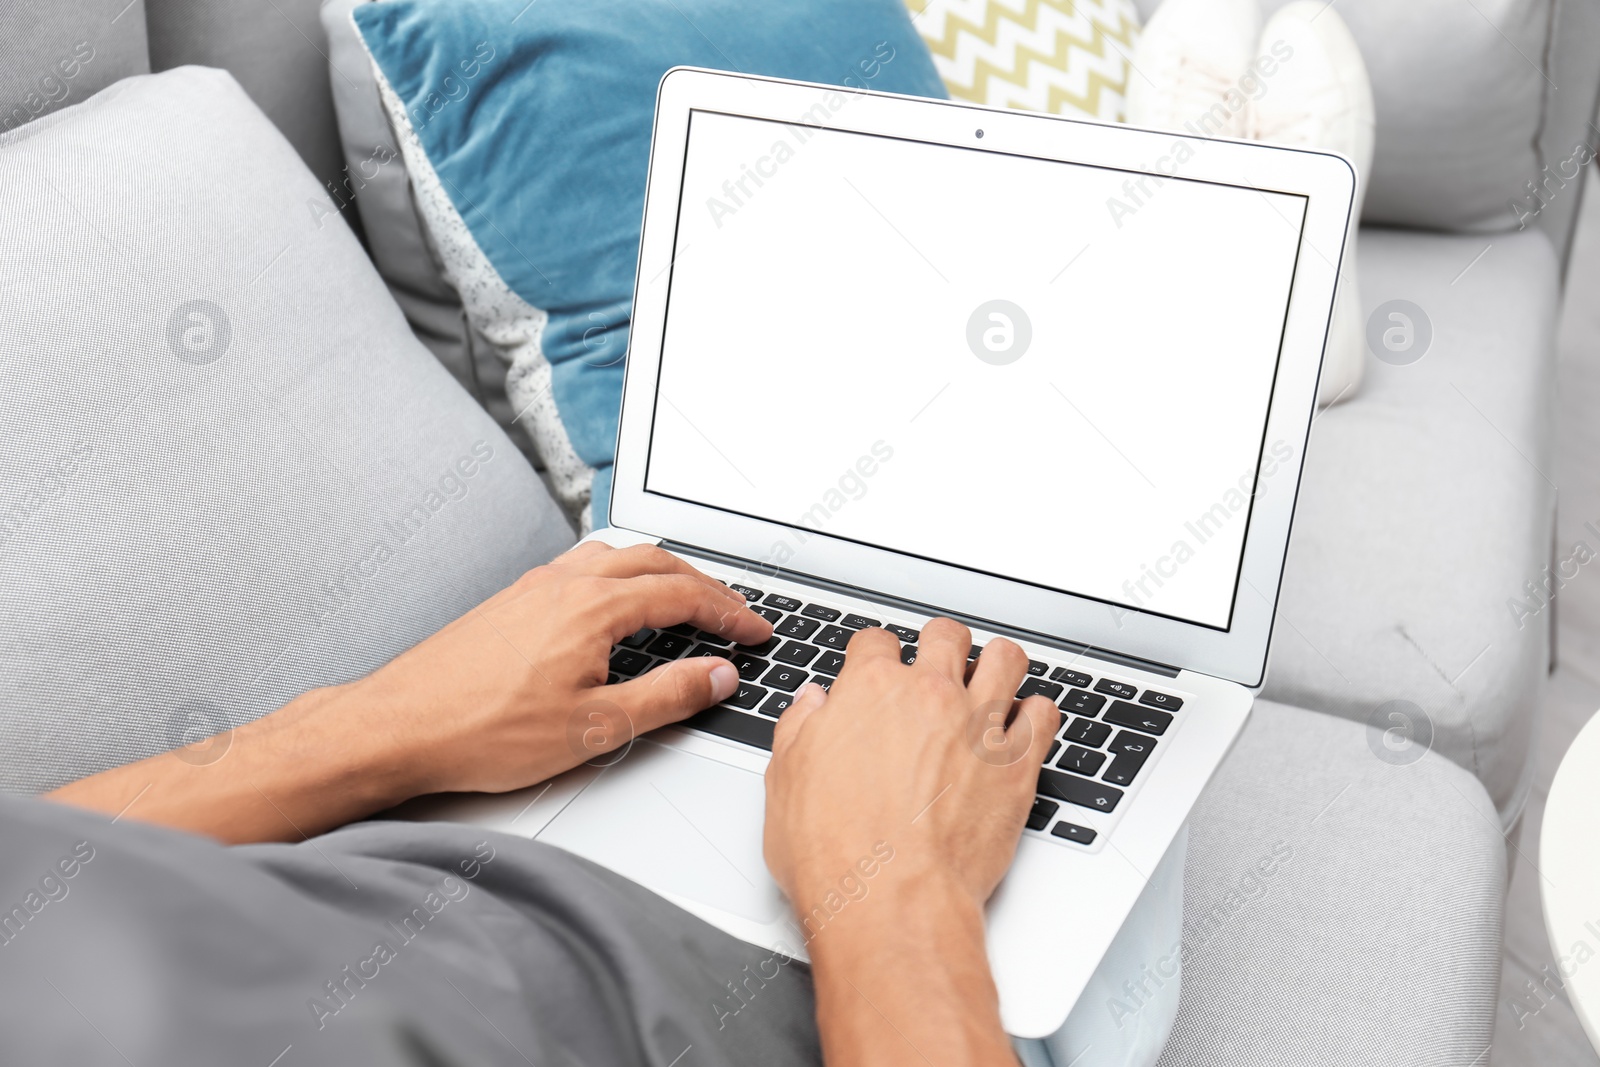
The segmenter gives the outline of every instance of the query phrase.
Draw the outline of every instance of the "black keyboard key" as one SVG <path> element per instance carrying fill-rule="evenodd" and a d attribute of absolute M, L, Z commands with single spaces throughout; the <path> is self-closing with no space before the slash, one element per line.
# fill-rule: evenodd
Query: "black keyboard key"
<path fill-rule="evenodd" d="M 1027 828 L 1031 830 L 1043 830 L 1060 807 L 1056 802 L 1043 798 L 1036 798 L 1027 820 Z"/>
<path fill-rule="evenodd" d="M 821 625 L 818 621 L 807 619 L 797 615 L 789 615 L 782 622 L 775 624 L 774 632 L 782 636 L 802 640 L 809 638 Z"/>
<path fill-rule="evenodd" d="M 832 685 L 837 679 L 821 675 L 814 675 L 810 681 L 822 688 L 825 692 L 830 691 Z"/>
<path fill-rule="evenodd" d="M 802 615 L 828 622 L 833 622 L 841 617 L 841 611 L 823 605 L 815 604 L 809 604 L 800 610 Z"/>
<path fill-rule="evenodd" d="M 619 676 L 614 673 L 608 673 L 606 685 L 613 685 L 618 684 L 621 680 Z"/>
<path fill-rule="evenodd" d="M 1151 690 L 1145 690 L 1140 697 L 1140 703 L 1168 711 L 1175 711 L 1180 709 L 1183 704 L 1182 698 L 1177 697 Z"/>
<path fill-rule="evenodd" d="M 838 650 L 844 650 L 855 632 L 836 625 L 823 626 L 819 633 L 812 639 L 814 643 L 823 647 Z"/>
<path fill-rule="evenodd" d="M 1085 845 L 1091 844 L 1097 836 L 1097 831 L 1066 822 L 1060 822 L 1051 829 L 1051 835 Z"/>
<path fill-rule="evenodd" d="M 1107 724 L 1082 718 L 1075 718 L 1072 723 L 1063 733 L 1065 740 L 1095 748 L 1102 746 L 1111 733 L 1111 727 Z"/>
<path fill-rule="evenodd" d="M 1029 676 L 1042 677 L 1047 673 L 1048 665 L 1042 662 L 1029 659 L 1027 671 Z"/>
<path fill-rule="evenodd" d="M 1043 762 L 1047 765 L 1051 764 L 1057 754 L 1061 749 L 1062 746 L 1060 740 L 1052 740 L 1051 747 Z"/>
<path fill-rule="evenodd" d="M 763 595 L 762 591 L 740 584 L 730 584 L 730 588 L 737 592 L 741 593 L 749 602 L 755 602 L 760 601 Z"/>
<path fill-rule="evenodd" d="M 687 720 L 684 725 L 770 751 L 772 746 L 774 721 L 719 706 L 704 710 Z"/>
<path fill-rule="evenodd" d="M 1050 675 L 1051 679 L 1072 686 L 1083 688 L 1088 687 L 1092 681 L 1092 676 L 1065 668 L 1056 668 Z"/>
<path fill-rule="evenodd" d="M 773 657 L 776 661 L 794 666 L 803 667 L 809 664 L 811 660 L 817 656 L 820 650 L 813 646 L 795 641 L 788 641 Z"/>
<path fill-rule="evenodd" d="M 977 659 L 981 655 L 982 649 L 980 646 L 974 645 L 970 645 L 969 658 L 968 656 L 969 661 Z"/>
<path fill-rule="evenodd" d="M 840 625 L 853 629 L 860 629 L 877 627 L 881 625 L 879 621 L 858 614 L 848 613 L 838 620 Z"/>
<path fill-rule="evenodd" d="M 784 612 L 776 608 L 764 606 L 752 606 L 750 610 L 757 614 L 775 626 L 782 620 Z"/>
<path fill-rule="evenodd" d="M 1130 786 L 1149 755 L 1122 754 L 1114 758 L 1103 779 L 1112 785 Z"/>
<path fill-rule="evenodd" d="M 1120 732 L 1109 747 L 1115 756 L 1103 779 L 1113 785 L 1126 786 L 1131 784 L 1152 753 L 1157 742 L 1152 738 L 1133 732 Z"/>
<path fill-rule="evenodd" d="M 843 653 L 835 651 L 828 651 L 823 653 L 812 666 L 813 671 L 820 674 L 837 675 L 840 671 L 845 661 L 845 657 Z"/>
<path fill-rule="evenodd" d="M 793 692 L 808 679 L 808 673 L 795 667 L 783 665 L 775 665 L 761 680 L 762 684 L 789 692 Z"/>
<path fill-rule="evenodd" d="M 1118 733 L 1115 739 L 1108 747 L 1113 754 L 1129 754 L 1145 759 L 1157 744 L 1156 739 L 1143 734 L 1129 731 L 1123 731 Z"/>
<path fill-rule="evenodd" d="M 1150 734 L 1159 735 L 1163 734 L 1172 721 L 1172 716 L 1168 713 L 1119 700 L 1113 702 L 1102 718 L 1105 722 Z"/>
<path fill-rule="evenodd" d="M 689 652 L 685 658 L 708 656 L 721 657 L 727 658 L 732 656 L 731 649 L 705 643 L 699 643 Z"/>
<path fill-rule="evenodd" d="M 609 661 L 610 671 L 624 677 L 631 677 L 639 674 L 649 667 L 652 661 L 650 656 L 638 651 L 623 649 L 615 652 Z"/>
<path fill-rule="evenodd" d="M 764 603 L 780 609 L 786 612 L 794 612 L 799 610 L 803 604 L 800 600 L 778 594 L 770 594 L 765 598 Z"/>
<path fill-rule="evenodd" d="M 725 704 L 744 709 L 754 709 L 768 694 L 768 690 L 747 682 L 741 682 L 736 692 L 724 701 Z"/>
<path fill-rule="evenodd" d="M 1108 813 L 1114 810 L 1122 796 L 1121 791 L 1086 778 L 1049 769 L 1042 769 L 1040 775 L 1037 792 L 1048 797 L 1095 810 Z"/>
<path fill-rule="evenodd" d="M 660 634 L 645 649 L 648 653 L 667 659 L 676 659 L 693 647 L 694 643 L 690 638 L 676 634 L 664 632 Z"/>
<path fill-rule="evenodd" d="M 656 633 L 653 629 L 646 627 L 623 639 L 618 643 L 626 648 L 635 649 L 641 648 L 649 643 Z"/>
<path fill-rule="evenodd" d="M 741 679 L 750 682 L 758 680 L 762 674 L 770 665 L 768 661 L 747 653 L 737 653 L 732 658 L 732 662 L 739 672 Z"/>
<path fill-rule="evenodd" d="M 910 665 L 914 663 L 917 657 L 917 645 L 903 645 L 900 652 L 900 661 L 906 665 Z"/>
<path fill-rule="evenodd" d="M 1054 765 L 1061 769 L 1091 777 L 1097 774 L 1106 761 L 1106 754 L 1072 744 Z"/>
<path fill-rule="evenodd" d="M 920 631 L 892 624 L 887 624 L 884 628 L 904 642 L 914 644 L 920 640 Z"/>
<path fill-rule="evenodd" d="M 793 694 L 778 691 L 772 693 L 759 709 L 762 714 L 778 718 L 793 702 L 795 698 Z"/>
<path fill-rule="evenodd" d="M 1025 677 L 1017 693 L 1017 698 L 1022 699 L 1035 695 L 1042 695 L 1054 700 L 1062 694 L 1062 686 L 1039 677 Z"/>
<path fill-rule="evenodd" d="M 666 628 L 666 632 L 691 637 L 697 632 L 697 628 L 692 624 L 688 623 L 684 623 Z"/>
<path fill-rule="evenodd" d="M 736 650 L 758 656 L 768 656 L 783 643 L 783 639 L 775 635 L 756 645 L 735 645 Z"/>
<path fill-rule="evenodd" d="M 1106 697 L 1088 692 L 1082 689 L 1075 688 L 1068 691 L 1067 695 L 1060 703 L 1061 709 L 1081 715 L 1093 717 L 1106 703 Z"/>
<path fill-rule="evenodd" d="M 701 630 L 697 630 L 694 636 L 698 641 L 710 644 L 724 646 L 728 646 L 732 644 L 732 639 L 712 632 Z"/>
<path fill-rule="evenodd" d="M 1094 686 L 1095 691 L 1117 697 L 1124 700 L 1132 700 L 1137 691 L 1136 687 L 1126 683 L 1116 681 L 1111 679 L 1103 678 Z"/>

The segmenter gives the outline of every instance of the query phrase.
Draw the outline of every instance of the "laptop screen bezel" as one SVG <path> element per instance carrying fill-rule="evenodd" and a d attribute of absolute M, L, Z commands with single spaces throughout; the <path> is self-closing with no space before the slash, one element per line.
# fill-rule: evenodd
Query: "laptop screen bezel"
<path fill-rule="evenodd" d="M 1262 681 L 1335 287 L 1356 183 L 1349 161 L 1331 153 L 1219 140 L 948 102 L 677 67 L 662 78 L 658 95 L 610 509 L 613 525 L 753 563 L 758 576 L 781 544 L 784 572 L 816 577 L 1071 644 L 1204 673 L 1254 687 Z M 1115 169 L 1167 174 L 1306 197 L 1307 205 L 1260 454 L 1280 442 L 1293 451 L 1270 479 L 1257 476 L 1227 629 L 1156 614 L 811 531 L 796 539 L 794 527 L 647 491 L 645 485 L 691 113 L 698 109 Z M 1172 164 L 1180 141 L 1188 154 L 1179 167 Z M 1019 521 L 1001 514 L 962 521 Z"/>

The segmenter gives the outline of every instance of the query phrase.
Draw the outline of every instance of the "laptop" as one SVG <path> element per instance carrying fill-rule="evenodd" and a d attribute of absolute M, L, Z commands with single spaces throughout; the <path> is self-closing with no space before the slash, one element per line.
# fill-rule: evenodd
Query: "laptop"
<path fill-rule="evenodd" d="M 1057 1030 L 1244 723 L 1261 682 L 1356 180 L 1338 155 L 686 68 L 668 72 L 659 88 L 610 512 L 613 525 L 590 536 L 615 546 L 657 542 L 741 592 L 775 627 L 771 641 L 743 649 L 689 626 L 637 633 L 614 650 L 613 678 L 633 677 L 680 655 L 729 655 L 744 679 L 729 701 L 525 793 L 458 801 L 449 813 L 551 842 L 623 874 L 744 940 L 803 958 L 807 936 L 762 863 L 763 772 L 777 719 L 803 683 L 832 684 L 857 629 L 883 625 L 913 660 L 922 624 L 941 614 L 967 623 L 977 649 L 1000 634 L 1019 642 L 1031 659 L 1020 695 L 1044 694 L 1060 706 L 1060 727 L 1013 865 L 987 909 L 988 947 L 1008 1032 L 1041 1038 Z"/>

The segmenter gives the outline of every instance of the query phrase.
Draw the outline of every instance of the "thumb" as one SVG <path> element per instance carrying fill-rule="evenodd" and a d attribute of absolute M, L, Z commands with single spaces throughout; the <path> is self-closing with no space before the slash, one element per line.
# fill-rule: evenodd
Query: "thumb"
<path fill-rule="evenodd" d="M 642 733 L 685 718 L 727 698 L 735 692 L 740 681 L 737 669 L 728 660 L 718 657 L 693 657 L 660 665 L 636 679 L 605 687 L 599 691 L 622 708 Z"/>

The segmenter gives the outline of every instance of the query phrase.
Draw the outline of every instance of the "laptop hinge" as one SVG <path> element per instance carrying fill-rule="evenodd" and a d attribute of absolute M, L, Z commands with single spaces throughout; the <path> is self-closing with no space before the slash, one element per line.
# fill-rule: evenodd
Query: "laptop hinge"
<path fill-rule="evenodd" d="M 1110 650 L 1020 628 L 1003 623 L 873 590 L 748 560 L 735 556 L 663 538 L 661 545 L 677 554 L 694 556 L 724 565 L 737 567 L 753 574 L 872 600 L 927 615 L 943 615 L 994 633 L 1042 644 L 1069 653 L 1171 678 L 1178 676 L 1179 668 Z"/>

